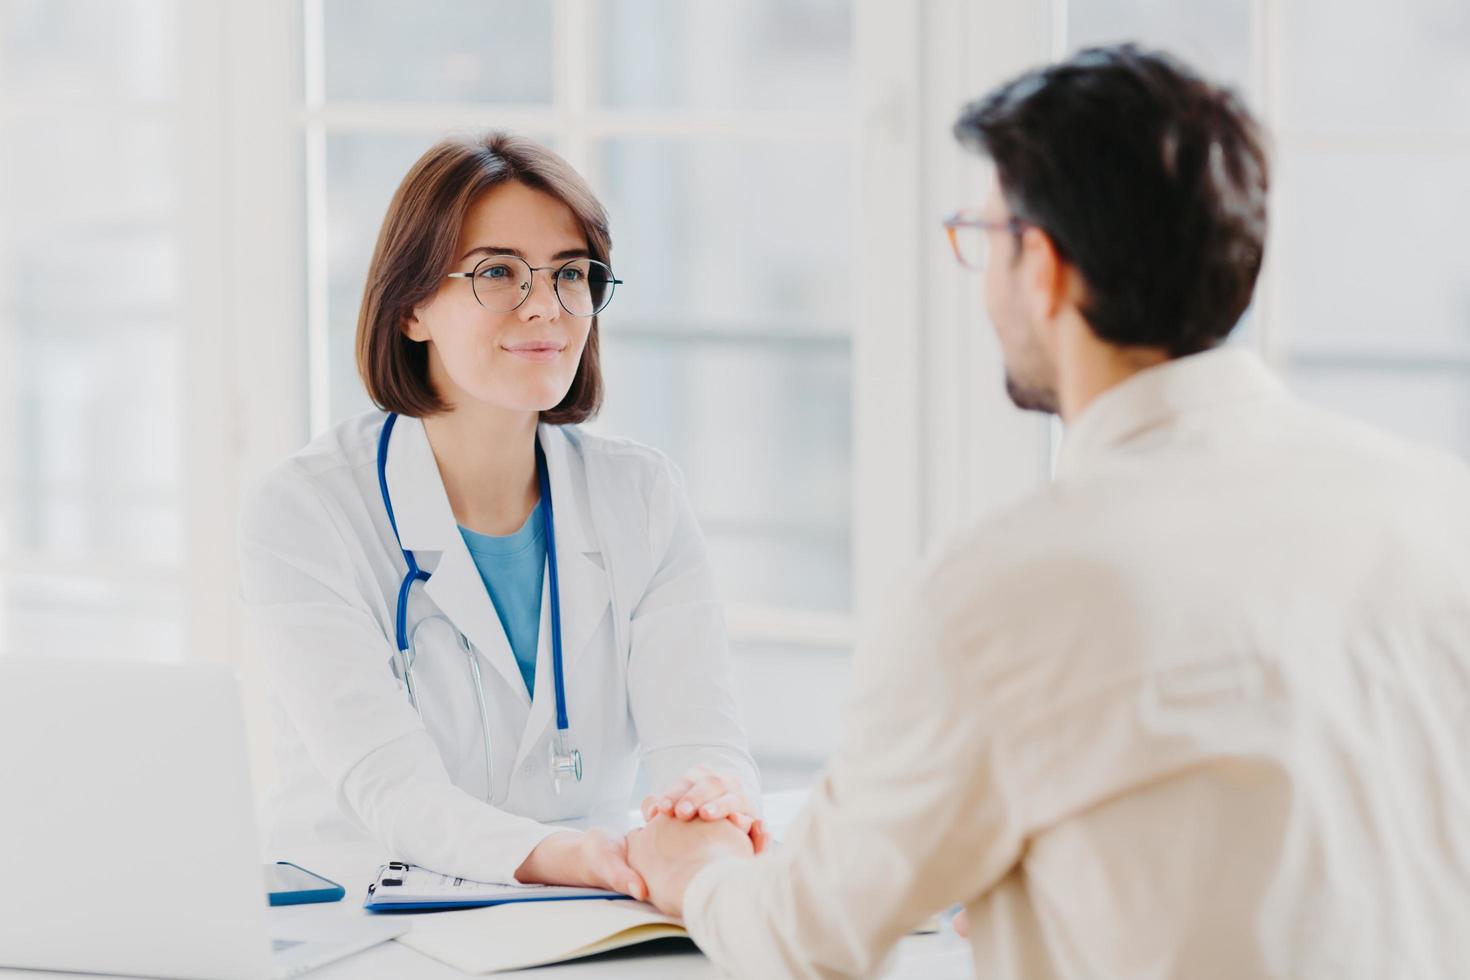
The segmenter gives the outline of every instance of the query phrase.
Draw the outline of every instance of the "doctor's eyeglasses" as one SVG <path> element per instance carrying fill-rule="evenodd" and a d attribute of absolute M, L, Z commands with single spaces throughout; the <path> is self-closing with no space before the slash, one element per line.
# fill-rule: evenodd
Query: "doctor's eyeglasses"
<path fill-rule="evenodd" d="M 561 307 L 572 316 L 591 317 L 605 309 L 610 302 L 615 289 L 622 281 L 615 278 L 609 266 L 599 261 L 587 258 L 576 258 L 554 267 L 533 267 L 516 255 L 491 255 L 479 262 L 471 272 L 450 272 L 446 277 L 469 279 L 477 302 L 490 313 L 507 313 L 519 308 L 531 294 L 534 272 L 551 271 L 554 292 Z"/>
<path fill-rule="evenodd" d="M 958 211 L 943 220 L 943 224 L 951 247 L 957 260 L 962 266 L 974 270 L 983 269 L 989 251 L 988 234 L 998 232 L 1008 232 L 1018 238 L 1025 229 L 1032 226 L 1027 222 L 1017 218 L 1001 220 L 983 218 L 977 211 Z"/>

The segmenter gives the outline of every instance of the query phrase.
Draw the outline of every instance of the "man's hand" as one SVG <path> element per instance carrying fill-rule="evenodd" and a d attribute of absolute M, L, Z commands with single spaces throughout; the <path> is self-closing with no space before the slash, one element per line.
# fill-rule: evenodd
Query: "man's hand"
<path fill-rule="evenodd" d="M 684 821 L 658 813 L 645 827 L 629 833 L 627 851 L 629 863 L 647 885 L 650 901 L 668 915 L 682 917 L 684 893 L 693 877 L 708 864 L 727 857 L 748 857 L 753 855 L 754 849 L 749 835 L 727 820 L 706 821 L 702 820 Z"/>
<path fill-rule="evenodd" d="M 728 820 L 750 837 L 756 853 L 762 853 L 770 838 L 737 777 L 715 771 L 702 764 L 689 769 L 672 785 L 663 792 L 649 795 L 642 801 L 641 810 L 645 821 L 650 821 L 658 814 L 685 821 L 700 819 L 710 821 Z"/>

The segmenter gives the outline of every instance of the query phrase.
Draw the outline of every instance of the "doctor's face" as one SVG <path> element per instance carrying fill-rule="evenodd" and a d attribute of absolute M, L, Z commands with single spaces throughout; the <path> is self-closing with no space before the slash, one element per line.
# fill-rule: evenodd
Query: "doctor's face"
<path fill-rule="evenodd" d="M 456 248 L 452 272 L 482 272 L 476 283 L 492 307 L 481 303 L 469 278 L 445 278 L 436 293 L 405 322 L 404 331 L 410 339 L 428 344 L 429 377 L 441 399 L 456 409 L 471 403 L 532 414 L 554 408 L 572 385 L 593 319 L 571 315 L 561 306 L 553 286 L 554 271 L 570 259 L 589 256 L 586 237 L 572 210 L 558 198 L 512 180 L 493 187 L 476 199 L 467 213 Z M 516 258 L 533 268 L 530 292 L 514 310 L 495 309 L 490 290 L 499 279 L 521 270 Z M 496 257 L 510 257 L 503 263 L 494 262 Z"/>

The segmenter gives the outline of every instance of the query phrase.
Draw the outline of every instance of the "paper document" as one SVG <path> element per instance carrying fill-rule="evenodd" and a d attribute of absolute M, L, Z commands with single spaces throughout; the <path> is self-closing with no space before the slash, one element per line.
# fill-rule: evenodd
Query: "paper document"
<path fill-rule="evenodd" d="M 586 899 L 623 899 L 627 896 L 602 889 L 513 883 L 484 883 L 442 874 L 412 865 L 393 863 L 381 868 L 376 880 L 369 887 L 364 907 L 371 911 L 382 912 L 467 908 L 513 903 Z"/>
<path fill-rule="evenodd" d="M 657 939 L 688 936 L 677 920 L 664 915 L 645 903 L 628 900 L 511 904 L 440 913 L 416 918 L 413 930 L 397 941 L 468 974 L 480 974 L 560 962 Z"/>

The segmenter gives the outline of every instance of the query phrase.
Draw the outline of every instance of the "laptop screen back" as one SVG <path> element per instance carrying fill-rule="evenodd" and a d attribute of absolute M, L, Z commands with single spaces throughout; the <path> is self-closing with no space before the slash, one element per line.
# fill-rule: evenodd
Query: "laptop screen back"
<path fill-rule="evenodd" d="M 0 833 L 7 873 L 0 887 L 0 966 L 231 980 L 271 975 L 264 894 L 240 696 L 231 672 L 219 665 L 0 658 Z"/>

